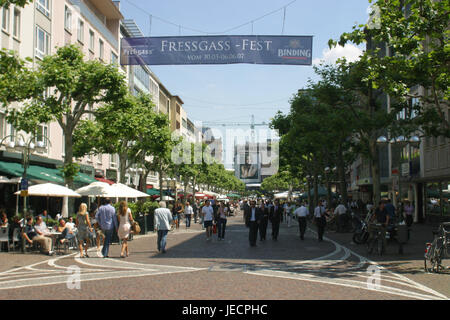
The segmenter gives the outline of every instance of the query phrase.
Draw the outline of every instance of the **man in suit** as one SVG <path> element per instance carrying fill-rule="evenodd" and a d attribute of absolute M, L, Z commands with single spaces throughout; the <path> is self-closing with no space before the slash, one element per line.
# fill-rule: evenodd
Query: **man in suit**
<path fill-rule="evenodd" d="M 261 218 L 261 222 L 259 226 L 260 241 L 262 241 L 266 240 L 266 235 L 269 217 L 269 208 L 265 205 L 264 201 L 262 201 L 260 206 L 261 214 L 262 214 Z"/>
<path fill-rule="evenodd" d="M 245 221 L 246 226 L 249 228 L 249 239 L 250 245 L 251 247 L 255 247 L 257 238 L 258 228 L 259 225 L 261 220 L 261 211 L 260 209 L 256 207 L 256 201 L 252 200 L 249 207 L 247 207 L 244 213 Z"/>
<path fill-rule="evenodd" d="M 279 200 L 275 200 L 275 202 L 270 211 L 269 218 L 272 224 L 272 239 L 276 241 L 277 241 L 278 236 L 279 232 L 279 228 L 280 224 L 283 220 L 283 213 L 284 211 L 282 206 L 280 205 Z"/>

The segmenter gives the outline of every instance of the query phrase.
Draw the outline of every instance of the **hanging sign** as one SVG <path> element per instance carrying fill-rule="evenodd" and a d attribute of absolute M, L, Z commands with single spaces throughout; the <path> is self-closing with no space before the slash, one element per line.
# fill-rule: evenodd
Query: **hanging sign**
<path fill-rule="evenodd" d="M 123 38 L 121 44 L 121 65 L 179 65 L 202 64 L 235 64 L 239 63 L 262 64 L 305 65 L 312 65 L 312 36 L 191 36 L 183 37 L 157 37 Z"/>

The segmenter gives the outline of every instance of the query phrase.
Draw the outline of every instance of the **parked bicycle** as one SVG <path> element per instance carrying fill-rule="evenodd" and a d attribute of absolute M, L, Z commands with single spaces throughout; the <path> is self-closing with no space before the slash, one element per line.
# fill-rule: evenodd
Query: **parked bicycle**
<path fill-rule="evenodd" d="M 450 256 L 449 250 L 450 246 L 450 221 L 445 223 L 441 223 L 437 231 L 433 231 L 434 239 L 432 243 L 427 243 L 425 252 L 424 261 L 425 272 L 433 272 L 437 273 L 441 272 L 445 268 L 442 263 L 443 259 L 448 259 Z"/>
<path fill-rule="evenodd" d="M 389 243 L 393 243 L 397 244 L 398 248 L 398 253 L 403 255 L 403 246 L 407 241 L 407 228 L 404 223 L 394 224 L 389 224 L 386 228 L 380 223 L 370 223 L 371 234 L 367 241 L 368 254 L 370 254 L 376 249 L 379 256 L 383 255 L 386 251 L 386 247 Z"/>

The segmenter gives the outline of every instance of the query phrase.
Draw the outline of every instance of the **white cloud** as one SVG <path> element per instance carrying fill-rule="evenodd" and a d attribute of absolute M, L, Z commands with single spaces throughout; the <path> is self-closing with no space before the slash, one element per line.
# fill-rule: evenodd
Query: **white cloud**
<path fill-rule="evenodd" d="M 351 44 L 348 44 L 343 47 L 341 46 L 337 46 L 331 49 L 327 48 L 322 51 L 322 57 L 320 58 L 313 59 L 313 64 L 318 65 L 321 63 L 330 64 L 334 64 L 339 58 L 346 57 L 347 61 L 352 62 L 358 60 L 360 56 L 364 52 L 356 46 Z"/>

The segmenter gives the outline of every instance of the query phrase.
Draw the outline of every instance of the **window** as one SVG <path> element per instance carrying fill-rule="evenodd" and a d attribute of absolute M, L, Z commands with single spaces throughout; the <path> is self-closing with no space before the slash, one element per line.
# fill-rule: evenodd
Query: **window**
<path fill-rule="evenodd" d="M 64 26 L 67 31 L 71 32 L 71 31 L 72 13 L 70 9 L 66 6 L 65 7 L 65 21 Z"/>
<path fill-rule="evenodd" d="M 35 138 L 36 143 L 39 142 L 43 142 L 45 148 L 46 146 L 47 148 L 49 136 L 48 135 L 48 126 L 45 124 L 41 124 L 43 125 L 39 125 L 37 129 L 36 140 Z"/>
<path fill-rule="evenodd" d="M 110 157 L 110 168 L 117 168 L 118 160 L 118 155 L 114 154 L 111 154 Z"/>
<path fill-rule="evenodd" d="M 84 43 L 84 23 L 80 18 L 78 21 L 78 25 L 77 38 L 80 43 Z"/>
<path fill-rule="evenodd" d="M 10 25 L 10 12 L 9 8 L 3 7 L 2 14 L 2 30 L 3 30 L 9 33 Z"/>
<path fill-rule="evenodd" d="M 118 56 L 113 52 L 111 52 L 111 64 L 118 64 Z"/>
<path fill-rule="evenodd" d="M 37 25 L 36 28 L 36 48 L 35 53 L 37 57 L 42 59 L 45 55 L 49 54 L 50 42 L 50 35 L 39 27 Z"/>
<path fill-rule="evenodd" d="M 50 0 L 37 0 L 36 5 L 37 9 L 41 12 L 48 17 L 50 16 Z"/>
<path fill-rule="evenodd" d="M 14 11 L 13 26 L 13 36 L 16 38 L 20 39 L 21 23 L 21 12 L 19 9 L 15 9 Z"/>
<path fill-rule="evenodd" d="M 103 60 L 104 54 L 104 44 L 103 40 L 99 39 L 99 56 L 101 60 Z"/>
<path fill-rule="evenodd" d="M 90 36 L 89 43 L 89 49 L 92 51 L 94 51 L 95 43 L 95 38 L 94 31 L 90 30 L 89 31 L 89 38 Z"/>

